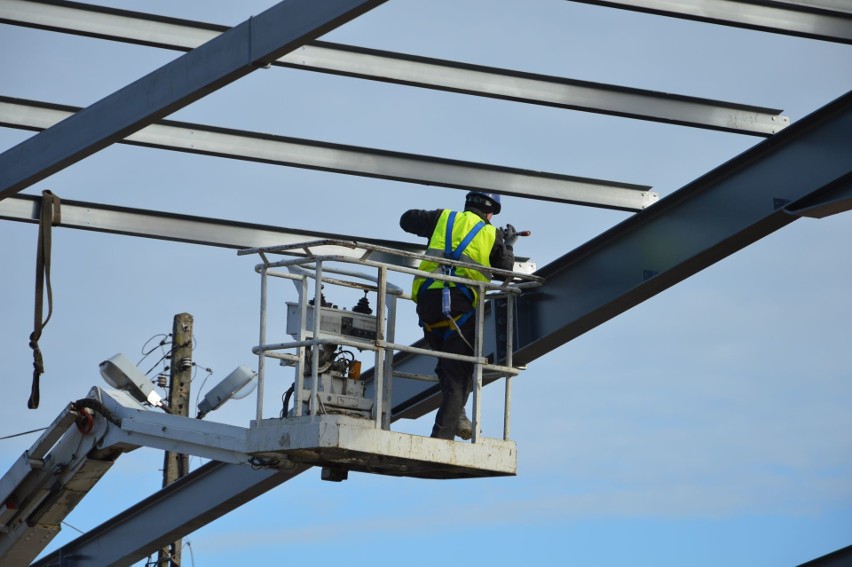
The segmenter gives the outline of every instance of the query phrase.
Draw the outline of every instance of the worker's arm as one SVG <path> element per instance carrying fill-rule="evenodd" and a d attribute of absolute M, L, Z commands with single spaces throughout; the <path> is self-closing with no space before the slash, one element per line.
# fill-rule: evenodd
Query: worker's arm
<path fill-rule="evenodd" d="M 399 223 L 401 228 L 405 231 L 426 238 L 431 238 L 441 214 L 442 210 L 440 209 L 432 211 L 413 209 L 405 212 L 401 217 Z"/>
<path fill-rule="evenodd" d="M 514 259 L 513 246 L 504 241 L 503 231 L 498 228 L 496 232 L 495 241 L 490 254 L 490 263 L 492 267 L 507 270 L 512 270 L 514 266 Z"/>

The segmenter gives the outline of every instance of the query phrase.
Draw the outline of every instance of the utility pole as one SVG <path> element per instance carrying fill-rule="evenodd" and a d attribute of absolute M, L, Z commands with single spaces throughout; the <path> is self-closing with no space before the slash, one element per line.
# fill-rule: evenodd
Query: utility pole
<path fill-rule="evenodd" d="M 168 396 L 168 405 L 171 413 L 177 415 L 188 416 L 190 400 L 190 386 L 192 369 L 193 317 L 187 313 L 174 315 L 172 337 L 172 348 L 170 368 L 170 380 Z M 189 464 L 188 455 L 166 451 L 164 456 L 163 479 L 163 487 L 167 486 L 188 473 Z M 180 539 L 159 551 L 157 565 L 161 567 L 180 567 L 181 561 L 182 540 Z"/>

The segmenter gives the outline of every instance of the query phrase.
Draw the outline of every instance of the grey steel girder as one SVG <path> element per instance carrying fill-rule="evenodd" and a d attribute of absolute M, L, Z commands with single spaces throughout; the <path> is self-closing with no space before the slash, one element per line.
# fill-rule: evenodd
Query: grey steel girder
<path fill-rule="evenodd" d="M 852 209 L 852 91 L 726 163 L 595 238 L 535 272 L 546 279 L 543 285 L 518 299 L 515 364 L 522 365 L 532 361 L 810 212 L 813 217 Z M 395 379 L 394 384 L 393 416 L 416 418 L 438 407 L 439 387 L 415 380 Z M 432 361 L 426 357 L 401 355 L 394 359 L 394 370 L 416 374 L 429 371 Z"/>
<path fill-rule="evenodd" d="M 533 360 L 588 330 L 795 220 L 798 216 L 787 212 L 801 203 L 832 193 L 838 185 L 848 188 L 852 170 L 852 93 L 847 94 L 662 200 L 655 207 L 634 216 L 536 272 L 548 281 L 519 304 L 517 321 L 522 321 L 519 350 L 514 354 L 517 365 Z M 296 475 L 221 463 L 210 463 L 36 563 L 40 566 L 57 565 L 61 557 L 123 546 L 143 554 L 189 533 Z M 428 385 L 413 386 L 414 380 L 394 379 L 394 418 L 421 416 L 435 407 L 436 387 Z M 399 371 L 420 373 L 434 363 L 430 357 L 405 355 L 395 359 L 394 368 Z"/>
<path fill-rule="evenodd" d="M 832 0 L 605 0 L 569 0 L 576 2 L 630 10 L 705 22 L 848 44 L 852 42 L 852 10 L 847 2 Z"/>
<path fill-rule="evenodd" d="M 797 219 L 787 209 L 832 189 L 839 183 L 848 186 L 852 163 L 852 91 L 774 136 L 759 144 L 660 201 L 656 206 L 635 215 L 541 269 L 537 274 L 546 278 L 546 284 L 519 301 L 517 320 L 521 322 L 515 359 L 520 365 L 531 361 Z"/>
<path fill-rule="evenodd" d="M 290 166 L 467 190 L 497 191 L 503 194 L 627 211 L 641 210 L 657 201 L 658 195 L 647 186 L 514 168 L 300 139 L 172 121 L 163 120 L 131 134 L 121 143 Z M 77 108 L 0 96 L 0 126 L 39 130 L 48 128 L 67 117 L 76 116 Z"/>
<path fill-rule="evenodd" d="M 761 136 L 772 135 L 789 124 L 789 118 L 781 115 L 779 110 L 570 79 L 520 72 L 317 41 L 305 45 L 275 61 L 273 65 L 321 72 L 535 104 Z M 154 16 L 142 13 L 67 2 L 44 3 L 31 0 L 0 0 L 0 22 L 183 51 L 191 49 L 228 30 L 225 26 Z"/>
<path fill-rule="evenodd" d="M 295 465 L 294 470 L 256 469 L 246 465 L 228 464 L 214 461 L 208 463 L 62 547 L 31 564 L 40 567 L 70 565 L 78 567 L 108 565 L 131 565 L 173 541 L 187 535 L 310 468 L 306 465 Z"/>
<path fill-rule="evenodd" d="M 7 197 L 131 134 L 167 115 L 265 65 L 301 45 L 382 4 L 386 0 L 284 0 L 257 16 L 250 19 L 53 126 L 0 154 L 0 199 Z"/>

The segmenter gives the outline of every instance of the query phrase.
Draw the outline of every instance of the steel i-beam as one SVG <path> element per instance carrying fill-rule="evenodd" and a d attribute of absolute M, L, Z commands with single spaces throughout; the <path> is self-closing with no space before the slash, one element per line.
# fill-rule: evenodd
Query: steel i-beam
<path fill-rule="evenodd" d="M 462 63 L 318 41 L 305 45 L 275 61 L 273 65 L 407 85 L 533 104 L 768 137 L 789 125 L 789 118 L 780 114 L 780 110 L 706 99 Z M 60 32 L 183 51 L 193 48 L 230 29 L 223 26 L 69 2 L 52 2 L 48 4 L 31 0 L 0 0 L 0 22 Z"/>
<path fill-rule="evenodd" d="M 0 155 L 0 199 L 7 197 L 129 135 L 204 96 L 266 65 L 299 46 L 382 4 L 386 0 L 285 0 L 149 74 L 12 148 Z"/>
<path fill-rule="evenodd" d="M 658 195 L 647 186 L 448 159 L 308 140 L 173 121 L 163 120 L 132 134 L 121 143 L 274 164 L 467 190 L 497 191 L 503 194 L 627 211 L 641 210 L 657 201 Z M 0 125 L 35 130 L 45 129 L 69 116 L 76 116 L 77 108 L 0 96 Z"/>
<path fill-rule="evenodd" d="M 680 0 L 570 0 L 576 2 L 604 6 L 718 24 L 848 44 L 852 42 L 852 9 L 841 1 L 827 0 Z"/>

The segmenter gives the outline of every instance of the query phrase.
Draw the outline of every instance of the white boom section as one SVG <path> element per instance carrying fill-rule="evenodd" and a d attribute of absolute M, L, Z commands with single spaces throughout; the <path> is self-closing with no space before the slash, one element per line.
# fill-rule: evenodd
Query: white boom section
<path fill-rule="evenodd" d="M 246 428 L 164 413 L 145 407 L 122 391 L 107 391 L 94 387 L 87 398 L 67 406 L 35 444 L 18 459 L 0 481 L 0 563 L 5 567 L 28 566 L 61 529 L 61 523 L 123 453 L 144 446 L 198 456 L 225 463 L 246 464 L 297 474 L 310 465 L 391 475 L 430 478 L 461 478 L 512 475 L 516 472 L 517 454 L 514 442 L 494 439 L 482 439 L 476 444 L 457 443 L 383 430 L 377 427 L 374 420 L 340 415 L 311 415 L 266 420 Z M 130 564 L 139 557 L 109 557 L 108 564 Z"/>

